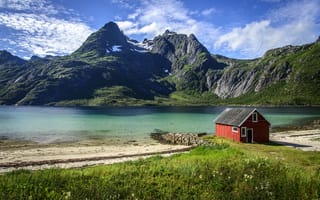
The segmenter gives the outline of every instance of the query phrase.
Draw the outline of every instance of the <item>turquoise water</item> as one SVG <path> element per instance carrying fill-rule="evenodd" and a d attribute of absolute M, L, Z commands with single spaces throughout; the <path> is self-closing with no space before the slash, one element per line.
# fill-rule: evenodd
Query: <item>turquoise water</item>
<path fill-rule="evenodd" d="M 3 106 L 0 109 L 0 138 L 30 140 L 45 143 L 67 141 L 74 141 L 95 138 L 110 138 L 133 139 L 137 140 L 149 138 L 149 134 L 156 131 L 185 132 L 203 132 L 212 133 L 215 131 L 213 121 L 226 107 L 142 107 L 102 108 L 64 107 L 25 107 Z M 272 126 L 281 126 L 302 123 L 313 118 L 320 118 L 320 108 L 258 108 L 259 111 L 271 122 Z"/>

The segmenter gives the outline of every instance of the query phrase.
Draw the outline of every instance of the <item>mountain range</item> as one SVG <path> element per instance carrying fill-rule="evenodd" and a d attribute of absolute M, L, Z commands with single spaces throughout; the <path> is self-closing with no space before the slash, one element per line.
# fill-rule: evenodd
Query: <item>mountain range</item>
<path fill-rule="evenodd" d="M 28 61 L 15 56 L 6 51 L 0 51 L 0 105 L 73 105 L 94 106 L 117 105 L 206 105 L 229 104 L 262 105 L 320 105 L 320 41 L 299 46 L 287 46 L 267 51 L 261 58 L 246 60 L 233 59 L 220 55 L 212 55 L 197 39 L 195 35 L 188 35 L 167 31 L 151 40 L 146 39 L 141 42 L 128 38 L 114 22 L 109 22 L 98 31 L 91 34 L 83 44 L 76 51 L 69 55 L 57 57 L 53 56 L 40 57 L 34 56 Z"/>

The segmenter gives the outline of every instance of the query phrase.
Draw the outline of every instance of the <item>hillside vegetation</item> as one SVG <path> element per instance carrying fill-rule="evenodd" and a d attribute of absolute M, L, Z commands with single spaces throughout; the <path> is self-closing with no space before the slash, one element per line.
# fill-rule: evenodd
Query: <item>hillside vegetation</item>
<path fill-rule="evenodd" d="M 100 166 L 77 169 L 56 169 L 37 171 L 30 171 L 20 170 L 0 176 L 0 199 L 7 199 L 211 199 L 292 199 L 320 199 L 320 154 L 316 152 L 305 152 L 277 145 L 237 144 L 211 138 L 215 145 L 198 147 L 189 153 L 179 154 L 165 158 L 157 156 L 148 159 L 104 166 Z"/>
<path fill-rule="evenodd" d="M 0 105 L 76 105 L 89 106 L 130 105 L 134 106 L 143 105 L 215 105 L 219 104 L 290 105 L 320 105 L 320 41 L 299 46 L 287 46 L 267 51 L 261 58 L 250 60 L 242 60 L 229 58 L 219 55 L 211 55 L 205 46 L 201 44 L 193 34 L 188 35 L 167 31 L 151 40 L 138 41 L 132 40 L 123 34 L 116 23 L 110 22 L 96 32 L 91 34 L 78 50 L 69 55 L 58 57 L 49 56 L 42 58 L 34 56 L 27 61 L 12 55 L 6 51 L 0 51 Z"/>

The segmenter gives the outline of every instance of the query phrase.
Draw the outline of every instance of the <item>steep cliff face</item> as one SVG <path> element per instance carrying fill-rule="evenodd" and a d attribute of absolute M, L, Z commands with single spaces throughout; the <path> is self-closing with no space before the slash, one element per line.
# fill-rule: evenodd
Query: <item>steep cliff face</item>
<path fill-rule="evenodd" d="M 320 57 L 320 45 L 316 41 L 316 43 L 299 46 L 287 46 L 280 48 L 270 50 L 260 59 L 241 61 L 240 60 L 226 59 L 222 61 L 228 65 L 223 72 L 214 89 L 215 94 L 222 98 L 233 98 L 250 93 L 255 94 L 262 92 L 271 87 L 277 87 L 276 96 L 278 91 L 282 91 L 284 95 L 296 98 L 301 98 L 307 94 L 307 96 L 312 96 L 310 90 L 315 94 L 319 94 L 319 92 L 316 88 L 320 88 L 318 76 L 320 69 L 319 61 Z M 281 87 L 275 85 L 279 85 L 280 83 Z"/>
<path fill-rule="evenodd" d="M 282 80 L 286 80 L 290 74 L 292 70 L 289 62 L 283 62 L 275 64 L 276 60 L 275 58 L 268 61 L 264 60 L 252 61 L 246 61 L 245 63 L 232 65 L 227 68 L 226 69 L 221 77 L 217 82 L 217 86 L 214 91 L 219 97 L 224 98 L 231 98 L 240 96 L 249 92 L 258 92 L 263 89 Z"/>
<path fill-rule="evenodd" d="M 218 63 L 211 56 L 207 49 L 198 41 L 196 37 L 192 34 L 188 36 L 183 34 L 178 34 L 174 32 L 167 31 L 163 34 L 153 39 L 153 46 L 151 52 L 163 56 L 168 59 L 171 63 L 172 73 L 177 73 L 184 68 L 192 66 L 195 71 L 199 71 L 203 70 L 206 71 L 210 68 L 218 68 Z"/>
<path fill-rule="evenodd" d="M 210 54 L 206 48 L 198 41 L 196 37 L 192 34 L 188 36 L 183 34 L 167 31 L 163 34 L 154 38 L 151 52 L 160 55 L 168 60 L 171 67 L 170 76 L 173 77 L 173 82 L 175 85 L 177 90 L 191 90 L 201 92 L 208 91 L 211 86 L 212 82 L 215 82 L 214 77 L 218 70 L 224 67 L 224 65 L 219 64 Z"/>

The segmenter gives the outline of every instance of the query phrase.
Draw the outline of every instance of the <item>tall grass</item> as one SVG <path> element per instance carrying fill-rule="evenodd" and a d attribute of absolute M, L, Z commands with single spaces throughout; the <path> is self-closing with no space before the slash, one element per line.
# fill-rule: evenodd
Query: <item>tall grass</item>
<path fill-rule="evenodd" d="M 158 156 L 148 159 L 105 166 L 99 166 L 80 169 L 55 169 L 31 172 L 23 170 L 17 171 L 0 176 L 0 199 L 220 199 L 315 199 L 320 198 L 320 169 L 305 171 L 303 166 L 295 166 L 282 161 L 252 154 L 237 147 L 223 143 L 211 146 L 199 147 L 187 154 L 176 155 L 166 158 Z"/>

